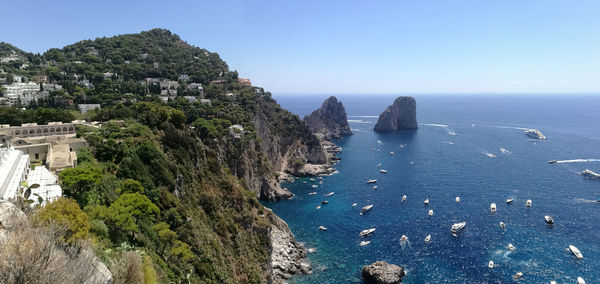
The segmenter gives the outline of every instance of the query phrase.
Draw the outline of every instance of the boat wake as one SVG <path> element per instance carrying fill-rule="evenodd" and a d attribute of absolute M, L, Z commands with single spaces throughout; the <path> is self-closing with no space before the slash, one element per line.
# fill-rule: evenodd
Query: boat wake
<path fill-rule="evenodd" d="M 422 124 L 420 125 L 427 126 L 442 127 L 447 128 L 448 126 L 449 125 L 441 124 Z"/>
<path fill-rule="evenodd" d="M 369 133 L 369 131 L 367 131 L 359 129 L 355 129 L 351 128 L 351 131 L 358 132 Z"/>
<path fill-rule="evenodd" d="M 512 153 L 512 152 L 504 148 L 499 148 L 499 149 L 503 154 L 507 154 L 507 155 Z"/>
<path fill-rule="evenodd" d="M 570 160 L 561 160 L 554 162 L 557 163 L 573 163 L 590 162 L 600 162 L 600 159 L 574 159 Z"/>
<path fill-rule="evenodd" d="M 356 120 L 352 120 L 348 119 L 347 122 L 350 123 L 355 123 L 359 124 L 357 123 L 364 124 L 369 124 L 373 123 L 372 121 Z"/>
<path fill-rule="evenodd" d="M 574 202 L 575 201 L 579 203 L 596 203 L 599 201 L 595 200 L 591 200 L 579 198 L 574 198 Z"/>
<path fill-rule="evenodd" d="M 506 126 L 488 125 L 479 125 L 474 124 L 470 125 L 473 127 L 477 126 L 482 127 L 496 128 L 507 129 L 513 129 L 527 131 L 527 130 L 531 130 L 531 128 L 517 127 L 510 126 Z"/>

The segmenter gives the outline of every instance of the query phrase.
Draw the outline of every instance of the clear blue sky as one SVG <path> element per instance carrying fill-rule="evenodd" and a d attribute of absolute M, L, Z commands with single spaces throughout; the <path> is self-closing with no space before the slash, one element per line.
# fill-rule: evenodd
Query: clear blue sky
<path fill-rule="evenodd" d="M 2 10 L 0 39 L 31 52 L 42 52 L 53 47 L 60 47 L 80 40 L 142 31 L 157 27 L 169 29 L 191 44 L 217 52 L 227 61 L 231 69 L 239 71 L 241 76 L 251 78 L 253 83 L 276 93 L 330 93 L 334 94 L 357 93 L 600 93 L 600 0 L 494 0 L 332 1 L 323 0 L 309 1 L 128 1 L 48 1 L 40 0 L 24 1 L 4 0 L 0 5 Z"/>

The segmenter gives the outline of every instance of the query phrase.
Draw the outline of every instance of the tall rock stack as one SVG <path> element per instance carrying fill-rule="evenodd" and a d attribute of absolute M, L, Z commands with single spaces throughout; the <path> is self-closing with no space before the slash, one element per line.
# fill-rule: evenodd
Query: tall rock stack
<path fill-rule="evenodd" d="M 347 119 L 347 115 L 343 104 L 334 96 L 332 96 L 325 100 L 320 108 L 314 111 L 309 115 L 304 118 L 304 120 L 314 134 L 321 135 L 326 140 L 338 139 L 345 135 L 349 135 L 352 134 Z"/>
<path fill-rule="evenodd" d="M 416 100 L 412 97 L 402 96 L 397 98 L 396 98 L 392 105 L 391 105 L 382 113 L 380 115 L 374 129 L 375 131 L 384 132 L 403 130 L 416 129 L 418 126 L 416 116 Z"/>

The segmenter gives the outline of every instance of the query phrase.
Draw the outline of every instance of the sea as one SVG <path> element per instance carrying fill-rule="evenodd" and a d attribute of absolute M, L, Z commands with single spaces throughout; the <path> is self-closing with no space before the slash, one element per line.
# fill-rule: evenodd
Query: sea
<path fill-rule="evenodd" d="M 311 251 L 308 255 L 313 267 L 312 275 L 293 276 L 289 283 L 361 283 L 361 267 L 379 260 L 403 266 L 406 272 L 404 283 L 549 283 L 552 279 L 560 283 L 577 283 L 577 277 L 582 277 L 588 283 L 600 283 L 600 194 L 600 180 L 592 180 L 580 175 L 586 168 L 600 173 L 600 96 L 584 95 L 416 95 L 419 129 L 392 133 L 377 133 L 372 130 L 378 116 L 397 97 L 389 95 L 337 95 L 344 105 L 353 134 L 334 142 L 343 149 L 336 167 L 338 173 L 320 178 L 300 178 L 291 183 L 281 184 L 296 195 L 290 200 L 263 203 L 286 221 L 298 241 Z M 281 106 L 302 117 L 317 109 L 328 96 L 310 95 L 274 95 Z M 542 140 L 528 138 L 524 130 L 538 128 L 548 139 Z M 453 223 L 467 222 L 464 232 L 456 237 L 449 232 Z M 577 246 L 583 255 L 583 259 L 577 259 L 568 249 L 569 245 Z M 366 237 L 360 237 L 359 232 L 374 227 L 376 232 Z M 553 217 L 554 225 L 545 224 L 545 214 Z M 361 208 L 371 204 L 374 208 L 361 215 Z M 516 281 L 513 276 L 521 271 L 524 275 Z M 498 207 L 495 213 L 489 209 L 493 202 Z M 377 179 L 376 184 L 366 184 L 368 179 Z M 526 207 L 526 200 L 532 200 L 532 207 Z M 368 245 L 360 246 L 360 241 L 371 241 Z M 494 261 L 494 268 L 488 268 L 489 260 Z M 423 241 L 427 235 L 431 235 L 430 243 Z M 502 230 L 499 222 L 504 222 L 507 226 Z M 514 200 L 510 205 L 505 201 L 510 198 Z M 326 231 L 319 230 L 319 226 L 327 227 Z M 514 251 L 506 248 L 513 243 Z M 408 241 L 400 241 L 403 234 Z"/>

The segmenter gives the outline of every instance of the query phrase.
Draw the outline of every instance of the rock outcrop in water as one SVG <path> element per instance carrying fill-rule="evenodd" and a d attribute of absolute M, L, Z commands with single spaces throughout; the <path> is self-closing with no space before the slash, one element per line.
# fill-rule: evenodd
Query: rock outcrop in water
<path fill-rule="evenodd" d="M 331 96 L 323 102 L 322 106 L 303 119 L 315 135 L 320 136 L 326 140 L 338 139 L 345 135 L 349 135 L 352 134 L 347 119 L 347 115 L 343 105 L 335 96 Z"/>
<path fill-rule="evenodd" d="M 287 224 L 281 219 L 274 214 L 270 214 L 270 219 L 273 224 L 270 231 L 271 247 L 271 252 L 270 265 L 272 272 L 270 282 L 275 283 L 283 283 L 294 275 L 302 273 L 305 274 L 310 274 L 312 270 L 309 260 L 306 257 L 306 252 L 303 246 L 295 240 Z"/>
<path fill-rule="evenodd" d="M 396 98 L 392 105 L 387 108 L 383 113 L 381 113 L 374 128 L 375 131 L 386 132 L 390 131 L 403 130 L 416 129 L 418 126 L 416 116 L 416 100 L 412 97 L 401 96 L 401 97 Z"/>
<path fill-rule="evenodd" d="M 402 282 L 402 278 L 405 274 L 404 269 L 400 266 L 388 263 L 384 261 L 378 261 L 369 265 L 363 266 L 362 271 L 362 278 L 365 283 L 370 284 L 393 284 Z"/>

